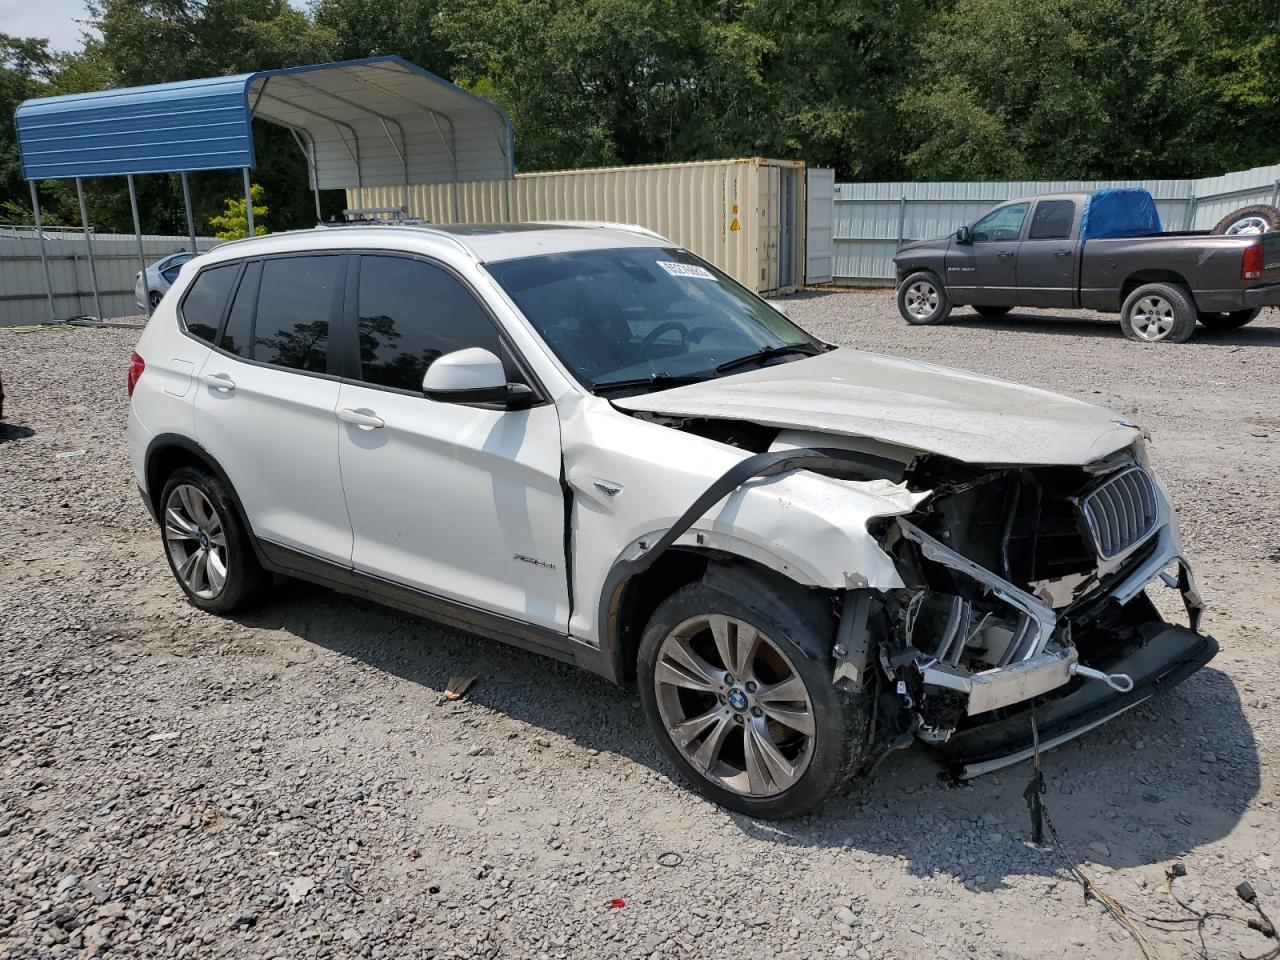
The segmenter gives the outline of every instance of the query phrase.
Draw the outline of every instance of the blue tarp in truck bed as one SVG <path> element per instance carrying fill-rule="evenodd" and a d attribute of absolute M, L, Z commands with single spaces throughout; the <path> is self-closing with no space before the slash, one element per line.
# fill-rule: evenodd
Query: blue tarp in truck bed
<path fill-rule="evenodd" d="M 1092 239 L 1126 237 L 1162 232 L 1162 226 L 1154 199 L 1146 190 L 1138 188 L 1109 188 L 1093 192 L 1087 199 L 1081 222 L 1080 235 L 1081 241 Z"/>

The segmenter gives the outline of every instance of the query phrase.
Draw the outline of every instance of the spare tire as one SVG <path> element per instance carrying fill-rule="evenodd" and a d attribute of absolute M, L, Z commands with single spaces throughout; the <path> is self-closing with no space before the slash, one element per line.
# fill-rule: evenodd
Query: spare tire
<path fill-rule="evenodd" d="M 1251 235 L 1280 230 L 1280 208 L 1267 204 L 1256 204 L 1243 207 L 1233 211 L 1216 224 L 1211 233 L 1215 235 Z"/>

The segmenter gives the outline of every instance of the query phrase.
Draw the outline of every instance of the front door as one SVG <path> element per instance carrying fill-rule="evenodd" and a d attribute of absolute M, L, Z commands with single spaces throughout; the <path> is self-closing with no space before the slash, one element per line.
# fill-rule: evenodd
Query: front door
<path fill-rule="evenodd" d="M 336 409 L 340 383 L 329 371 L 329 332 L 341 306 L 344 257 L 335 254 L 276 257 L 249 263 L 244 269 L 218 341 L 202 367 L 195 404 L 196 439 L 224 469 L 242 503 L 256 537 L 349 566 L 352 538 L 339 470 Z"/>
<path fill-rule="evenodd" d="M 972 227 L 970 243 L 951 243 L 946 258 L 946 284 L 954 302 L 960 304 L 1012 306 L 1017 304 L 1017 260 L 1021 229 L 1030 205 L 1027 201 L 1002 206 L 987 214 Z"/>
<path fill-rule="evenodd" d="M 1079 246 L 1075 239 L 1076 203 L 1069 199 L 1046 199 L 1037 201 L 1025 239 L 1019 246 L 1017 260 L 1017 281 L 1020 305 L 1034 307 L 1075 307 Z"/>
<path fill-rule="evenodd" d="M 427 400 L 420 389 L 427 366 L 438 356 L 468 347 L 483 347 L 504 358 L 510 380 L 524 378 L 489 314 L 470 289 L 446 267 L 408 256 L 363 255 L 355 262 L 346 323 L 358 341 L 359 379 L 344 382 L 338 399 L 339 447 L 343 482 L 354 535 L 352 561 L 356 570 L 421 592 L 565 633 L 569 614 L 559 420 L 555 406 L 546 402 L 524 410 L 489 409 Z"/>

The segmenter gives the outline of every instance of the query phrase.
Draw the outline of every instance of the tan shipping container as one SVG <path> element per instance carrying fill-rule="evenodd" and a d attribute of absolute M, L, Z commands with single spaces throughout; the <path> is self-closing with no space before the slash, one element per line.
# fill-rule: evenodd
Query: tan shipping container
<path fill-rule="evenodd" d="M 554 220 L 587 220 L 636 224 L 664 235 L 719 267 L 749 288 L 765 295 L 796 290 L 803 282 L 805 255 L 804 163 L 799 161 L 752 158 L 732 160 L 530 173 L 506 180 L 356 189 L 346 191 L 352 209 L 406 207 L 408 216 L 436 223 L 519 222 Z"/>

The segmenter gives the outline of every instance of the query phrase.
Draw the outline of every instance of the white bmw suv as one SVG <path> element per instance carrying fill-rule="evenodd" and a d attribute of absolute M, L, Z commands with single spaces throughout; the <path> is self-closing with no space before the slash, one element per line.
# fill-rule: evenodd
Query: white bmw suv
<path fill-rule="evenodd" d="M 1041 749 L 1071 738 L 1191 675 L 1217 651 L 1198 629 L 1200 604 L 1165 490 L 1148 465 L 1143 431 L 1109 411 L 1037 389 L 826 344 L 686 249 L 638 227 L 527 223 L 493 226 L 347 225 L 229 243 L 188 263 L 142 334 L 129 373 L 131 462 L 178 584 L 197 608 L 226 614 L 262 597 L 275 574 L 307 579 L 565 660 L 638 688 L 647 720 L 673 765 L 706 796 L 751 816 L 784 817 L 810 810 L 896 749 L 924 740 L 965 778 L 1028 755 L 1035 721 Z M 1183 595 L 1190 625 L 1166 624 L 1144 591 L 1160 579 Z"/>

